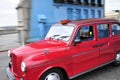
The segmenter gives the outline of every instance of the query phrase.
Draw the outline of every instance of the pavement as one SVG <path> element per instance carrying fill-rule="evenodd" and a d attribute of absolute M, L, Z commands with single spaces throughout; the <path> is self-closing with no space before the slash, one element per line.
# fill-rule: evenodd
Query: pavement
<path fill-rule="evenodd" d="M 8 64 L 9 60 L 9 58 L 7 56 L 7 52 L 0 52 L 0 80 L 8 80 L 6 74 L 6 70 L 5 70 Z"/>
<path fill-rule="evenodd" d="M 10 34 L 0 35 L 0 52 L 1 52 L 11 49 L 11 48 L 15 48 L 21 46 L 19 40 L 18 35 L 20 34 L 16 33 L 13 33 L 15 34 Z"/>

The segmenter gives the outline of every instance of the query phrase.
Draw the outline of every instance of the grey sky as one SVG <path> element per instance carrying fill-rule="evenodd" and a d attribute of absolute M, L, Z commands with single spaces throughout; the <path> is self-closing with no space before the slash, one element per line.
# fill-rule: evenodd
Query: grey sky
<path fill-rule="evenodd" d="M 120 0 L 105 0 L 105 11 L 108 12 L 109 12 L 113 10 L 120 10 Z"/>
<path fill-rule="evenodd" d="M 16 8 L 17 4 L 19 1 L 20 0 L 0 0 L 1 1 L 0 4 L 0 26 L 13 25 L 17 25 L 17 12 L 15 8 Z M 106 0 L 105 3 L 106 3 L 105 7 L 105 11 L 108 12 L 110 12 L 112 10 L 116 10 L 116 9 L 120 10 L 120 0 Z"/>
<path fill-rule="evenodd" d="M 1 1 L 0 4 L 0 26 L 13 25 L 17 25 L 17 14 L 16 9 L 15 9 L 19 0 L 0 0 Z"/>

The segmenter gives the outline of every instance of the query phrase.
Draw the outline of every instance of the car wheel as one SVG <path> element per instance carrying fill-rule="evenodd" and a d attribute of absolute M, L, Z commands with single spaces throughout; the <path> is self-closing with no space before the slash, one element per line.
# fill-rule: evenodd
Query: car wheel
<path fill-rule="evenodd" d="M 114 63 L 113 61 L 113 65 L 117 66 L 120 65 L 120 52 L 116 54 L 116 57 Z"/>
<path fill-rule="evenodd" d="M 41 80 L 64 80 L 64 77 L 62 72 L 58 69 L 53 69 L 51 70 L 50 70 L 44 73 L 40 79 Z"/>

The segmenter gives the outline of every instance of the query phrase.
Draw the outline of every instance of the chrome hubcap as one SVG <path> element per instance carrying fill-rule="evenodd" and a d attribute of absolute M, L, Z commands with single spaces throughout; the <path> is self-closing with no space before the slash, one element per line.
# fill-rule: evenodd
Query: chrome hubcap
<path fill-rule="evenodd" d="M 50 74 L 46 76 L 45 80 L 60 80 L 60 76 L 56 73 L 50 73 Z"/>
<path fill-rule="evenodd" d="M 119 52 L 116 56 L 116 61 L 120 62 L 120 54 Z"/>

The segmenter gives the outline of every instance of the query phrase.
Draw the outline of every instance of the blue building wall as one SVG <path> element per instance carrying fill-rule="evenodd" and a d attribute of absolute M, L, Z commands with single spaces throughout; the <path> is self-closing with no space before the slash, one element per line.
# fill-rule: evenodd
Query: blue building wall
<path fill-rule="evenodd" d="M 29 34 L 28 37 L 29 37 L 28 42 L 36 41 L 38 40 L 45 39 L 43 38 L 47 35 L 46 34 L 51 26 L 53 24 L 60 21 L 61 20 L 69 19 L 70 20 L 77 20 L 91 18 L 102 18 L 104 13 L 104 6 L 100 7 L 96 6 L 88 6 L 90 5 L 85 6 L 81 4 L 82 5 L 69 4 L 59 3 L 55 3 L 54 0 L 31 0 L 31 7 L 30 24 Z M 91 3 L 91 0 L 88 0 L 88 3 Z M 97 0 L 95 0 L 96 5 L 97 4 Z M 104 4 L 103 1 L 105 0 L 102 0 L 102 4 Z M 84 2 L 84 0 L 81 0 L 81 2 Z"/>
<path fill-rule="evenodd" d="M 31 10 L 30 21 L 30 25 L 29 36 L 28 34 L 29 39 L 28 42 L 31 41 L 29 42 L 39 40 L 44 38 L 45 35 L 49 29 L 50 26 L 49 25 L 53 24 L 54 16 L 53 18 L 54 14 L 54 9 L 53 8 L 55 7 L 52 6 L 53 4 L 52 0 L 31 0 Z"/>

